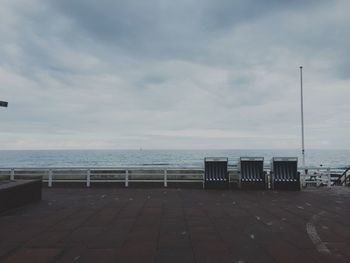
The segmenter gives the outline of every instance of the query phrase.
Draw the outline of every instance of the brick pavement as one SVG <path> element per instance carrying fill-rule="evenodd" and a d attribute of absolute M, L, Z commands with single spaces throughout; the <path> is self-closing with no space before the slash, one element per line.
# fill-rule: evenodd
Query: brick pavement
<path fill-rule="evenodd" d="M 148 189 L 100 188 L 85 189 L 80 188 L 44 188 L 43 193 L 43 201 L 0 214 L 0 262 L 8 263 L 13 262 L 100 262 L 246 262 L 350 262 L 350 208 L 349 204 L 350 188 L 319 189 L 296 192 L 200 190 L 188 189 L 164 189 L 160 188 Z"/>

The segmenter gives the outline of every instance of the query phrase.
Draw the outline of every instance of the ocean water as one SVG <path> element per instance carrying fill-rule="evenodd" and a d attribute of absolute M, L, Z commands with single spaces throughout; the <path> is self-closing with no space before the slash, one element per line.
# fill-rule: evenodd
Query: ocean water
<path fill-rule="evenodd" d="M 23 167 L 101 167 L 140 166 L 175 166 L 179 167 L 196 166 L 202 166 L 204 157 L 229 157 L 229 165 L 236 165 L 240 157 L 248 156 L 265 158 L 265 163 L 268 164 L 272 157 L 299 157 L 299 163 L 301 163 L 301 154 L 299 150 L 0 150 L 0 168 L 5 168 L 14 167 L 18 168 Z M 350 166 L 350 150 L 310 150 L 306 152 L 306 165 L 319 167 L 321 165 L 329 167 L 343 167 Z"/>

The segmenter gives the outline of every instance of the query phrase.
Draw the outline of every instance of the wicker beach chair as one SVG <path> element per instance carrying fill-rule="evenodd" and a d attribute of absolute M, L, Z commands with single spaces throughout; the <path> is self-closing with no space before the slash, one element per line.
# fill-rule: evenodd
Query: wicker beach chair
<path fill-rule="evenodd" d="M 294 157 L 273 157 L 271 163 L 271 178 L 272 188 L 275 190 L 301 190 L 300 179 L 300 174 L 297 169 L 298 165 L 298 158 Z"/>
<path fill-rule="evenodd" d="M 239 167 L 239 187 L 242 189 L 266 189 L 267 187 L 267 183 L 266 174 L 264 171 L 264 158 L 262 157 L 242 157 L 240 158 Z"/>
<path fill-rule="evenodd" d="M 228 158 L 224 157 L 206 157 L 204 160 L 205 171 L 204 176 L 204 181 L 203 185 L 205 189 L 227 189 L 229 188 L 228 167 Z"/>

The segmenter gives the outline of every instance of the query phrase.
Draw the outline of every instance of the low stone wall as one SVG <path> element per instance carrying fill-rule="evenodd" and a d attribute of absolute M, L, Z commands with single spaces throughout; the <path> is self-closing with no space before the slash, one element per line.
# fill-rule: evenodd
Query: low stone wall
<path fill-rule="evenodd" d="M 41 200 L 42 186 L 42 180 L 17 180 L 15 181 L 2 181 L 0 185 L 0 213 L 5 211 L 11 209 L 25 205 L 34 202 Z"/>

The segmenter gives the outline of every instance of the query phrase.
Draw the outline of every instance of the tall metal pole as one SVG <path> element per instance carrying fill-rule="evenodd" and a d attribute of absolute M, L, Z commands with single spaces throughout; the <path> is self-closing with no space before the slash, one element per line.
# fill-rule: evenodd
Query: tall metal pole
<path fill-rule="evenodd" d="M 302 141 L 302 161 L 303 169 L 305 169 L 305 156 L 304 133 L 304 117 L 303 100 L 303 80 L 302 71 L 303 67 L 301 65 L 300 67 L 300 78 L 301 96 L 301 123 Z"/>

